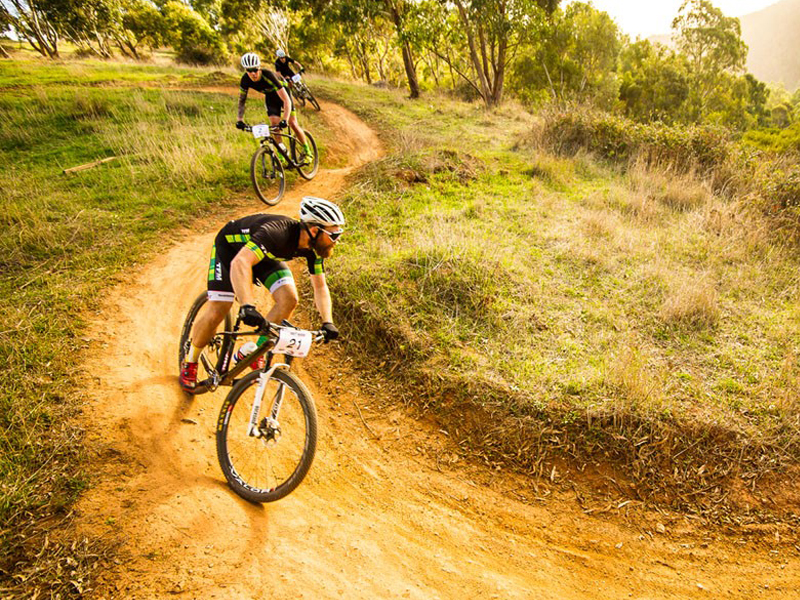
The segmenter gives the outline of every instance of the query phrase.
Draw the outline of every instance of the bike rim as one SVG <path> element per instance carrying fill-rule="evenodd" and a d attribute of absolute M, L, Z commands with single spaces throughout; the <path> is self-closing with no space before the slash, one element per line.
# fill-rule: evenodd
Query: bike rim
<path fill-rule="evenodd" d="M 277 442 L 249 435 L 248 428 L 258 380 L 254 379 L 254 383 L 244 390 L 235 403 L 229 407 L 225 420 L 226 431 L 225 436 L 226 452 L 231 474 L 235 481 L 248 491 L 258 494 L 276 493 L 283 487 L 297 485 L 293 482 L 301 473 L 307 454 L 313 451 L 313 440 L 309 419 L 304 406 L 294 388 L 272 378 L 265 391 L 258 420 L 261 430 L 270 429 L 263 424 L 269 415 L 276 395 L 282 389 L 282 401 L 277 420 L 280 430 Z"/>

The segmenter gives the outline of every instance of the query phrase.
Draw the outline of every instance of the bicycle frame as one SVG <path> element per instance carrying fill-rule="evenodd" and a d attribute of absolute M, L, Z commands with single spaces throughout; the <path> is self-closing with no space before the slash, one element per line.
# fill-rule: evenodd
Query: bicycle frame
<path fill-rule="evenodd" d="M 198 383 L 198 387 L 203 385 L 209 391 L 214 391 L 220 386 L 230 386 L 234 385 L 238 376 L 247 369 L 255 361 L 265 354 L 268 354 L 264 372 L 274 368 L 272 364 L 273 357 L 271 350 L 274 345 L 274 340 L 270 340 L 237 362 L 232 369 L 228 370 L 234 351 L 234 344 L 232 343 L 226 353 L 220 355 L 216 365 L 211 365 L 202 354 L 201 357 L 205 370 L 212 375 L 208 379 Z M 232 342 L 241 337 L 262 335 L 260 331 L 244 332 L 238 332 L 241 322 L 238 318 L 232 332 L 223 332 L 216 334 L 215 338 L 231 338 Z M 288 369 L 294 357 L 285 356 L 286 363 L 278 363 Z"/>
<path fill-rule="evenodd" d="M 278 142 L 273 135 L 281 139 L 280 141 L 286 145 L 281 138 L 286 138 L 289 144 L 293 142 L 298 145 L 300 144 L 299 138 L 289 133 L 283 133 L 281 129 L 272 133 L 274 134 L 260 139 L 260 144 L 270 144 L 274 149 L 277 152 L 286 159 L 289 167 L 296 168 L 303 165 L 301 163 L 297 164 L 290 155 L 288 145 L 285 155 L 278 146 Z"/>

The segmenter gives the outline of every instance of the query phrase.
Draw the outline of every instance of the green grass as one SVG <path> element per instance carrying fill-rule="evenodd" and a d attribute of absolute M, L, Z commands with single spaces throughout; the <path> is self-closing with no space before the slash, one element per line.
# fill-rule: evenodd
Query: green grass
<path fill-rule="evenodd" d="M 185 89 L 188 75 L 200 85 L 210 79 L 220 86 L 220 75 L 207 71 L 93 62 L 36 65 L 22 61 L 0 61 L 0 87 L 27 82 L 0 96 L 0 161 L 5 166 L 0 175 L 0 290 L 4 305 L 0 320 L 0 426 L 0 569 L 13 573 L 12 563 L 35 549 L 28 530 L 39 519 L 66 509 L 87 484 L 82 461 L 80 424 L 76 418 L 83 399 L 77 380 L 86 358 L 85 317 L 108 286 L 134 277 L 138 266 L 199 216 L 217 213 L 236 196 L 252 196 L 249 180 L 249 162 L 256 142 L 234 128 L 236 96 L 180 89 L 129 86 L 130 82 L 172 77 L 177 71 L 183 79 L 175 84 Z M 308 114 L 302 123 L 314 132 L 324 158 L 327 131 L 318 115 Z M 110 156 L 117 160 L 69 176 L 62 170 Z M 262 102 L 251 98 L 246 118 L 264 121 Z M 227 82 L 235 91 L 238 77 L 232 73 Z M 84 83 L 106 81 L 105 85 L 87 87 Z"/>
<path fill-rule="evenodd" d="M 477 446 L 477 451 L 536 470 L 555 457 L 592 461 L 612 457 L 625 465 L 626 475 L 648 492 L 681 505 L 708 476 L 703 462 L 716 462 L 719 498 L 734 484 L 737 474 L 780 468 L 800 459 L 797 394 L 800 312 L 797 250 L 768 236 L 769 223 L 734 201 L 715 197 L 705 183 L 655 167 L 624 172 L 586 155 L 563 159 L 526 142 L 533 118 L 511 107 L 490 115 L 473 106 L 430 95 L 416 103 L 398 93 L 326 82 L 317 85 L 327 96 L 341 100 L 391 135 L 390 155 L 363 170 L 344 204 L 353 225 L 330 276 L 335 296 L 346 312 L 346 336 L 393 359 L 407 381 L 418 383 L 417 397 Z M 507 419 L 492 436 L 480 427 L 470 435 L 453 412 L 455 398 L 492 419 Z M 552 427 L 562 432 L 554 441 L 527 446 L 512 435 L 521 416 L 528 420 L 520 437 L 538 436 Z M 470 169 L 440 168 L 443 156 Z"/>

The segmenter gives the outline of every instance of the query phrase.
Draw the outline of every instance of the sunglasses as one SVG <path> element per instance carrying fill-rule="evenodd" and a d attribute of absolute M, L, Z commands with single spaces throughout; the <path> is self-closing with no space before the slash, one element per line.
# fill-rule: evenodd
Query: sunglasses
<path fill-rule="evenodd" d="M 255 68 L 248 68 L 245 70 L 249 73 L 255 73 L 259 71 L 259 68 L 257 67 Z"/>
<path fill-rule="evenodd" d="M 320 230 L 325 233 L 332 241 L 336 241 L 344 232 L 344 230 L 340 229 L 336 231 L 333 232 L 323 229 Z"/>

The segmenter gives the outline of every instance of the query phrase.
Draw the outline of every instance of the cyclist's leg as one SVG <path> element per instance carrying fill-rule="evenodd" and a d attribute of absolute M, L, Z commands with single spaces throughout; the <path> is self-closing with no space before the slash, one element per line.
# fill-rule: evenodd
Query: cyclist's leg
<path fill-rule="evenodd" d="M 285 319 L 289 319 L 297 306 L 299 298 L 296 286 L 291 272 L 284 262 L 276 262 L 269 270 L 258 274 L 258 278 L 270 292 L 274 300 L 274 304 L 265 316 L 268 321 L 278 323 Z"/>
<path fill-rule="evenodd" d="M 218 327 L 230 310 L 232 306 L 232 302 L 226 302 L 209 300 L 195 322 L 192 330 L 191 339 L 192 345 L 198 348 L 202 348 L 206 346 L 214 335 Z"/>
<path fill-rule="evenodd" d="M 289 125 L 295 133 L 306 152 L 310 152 L 307 140 L 302 128 L 300 127 L 299 122 L 297 118 L 296 109 L 293 103 L 293 105 L 288 123 Z"/>
<path fill-rule="evenodd" d="M 217 235 L 212 250 L 209 264 L 207 281 L 208 301 L 195 322 L 191 334 L 192 345 L 198 348 L 204 347 L 211 339 L 216 331 L 217 326 L 221 323 L 230 309 L 234 300 L 234 294 L 229 271 L 230 263 L 236 252 L 225 239 L 226 232 L 224 227 Z"/>
<path fill-rule="evenodd" d="M 265 105 L 270 123 L 271 126 L 275 127 L 280 123 L 282 116 L 283 108 L 282 104 L 270 104 L 265 101 Z M 276 142 L 281 142 L 285 143 L 281 136 L 272 133 L 271 135 Z"/>

